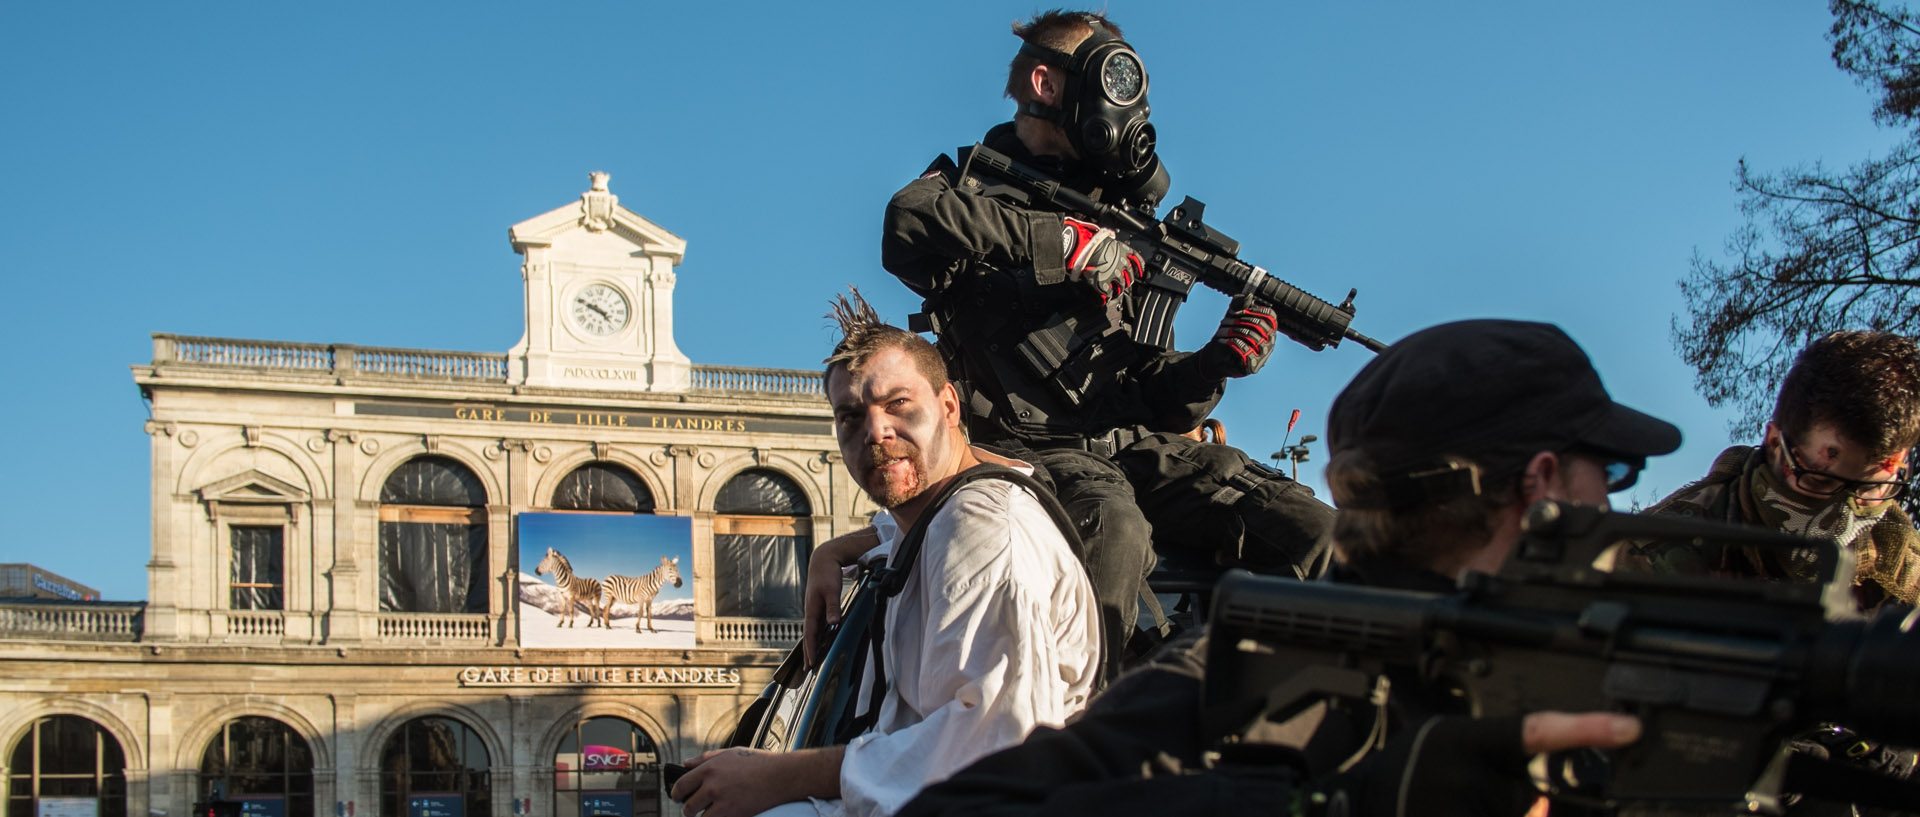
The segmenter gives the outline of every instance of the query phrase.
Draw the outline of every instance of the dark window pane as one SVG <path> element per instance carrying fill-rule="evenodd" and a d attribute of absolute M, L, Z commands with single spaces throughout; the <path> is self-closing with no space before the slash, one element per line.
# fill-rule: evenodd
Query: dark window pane
<path fill-rule="evenodd" d="M 488 607 L 487 527 L 481 524 L 395 522 L 380 522 L 380 610 L 394 612 L 445 613 L 487 613 Z"/>
<path fill-rule="evenodd" d="M 97 753 L 100 731 L 96 724 L 83 718 L 68 716 L 56 716 L 42 721 L 39 726 L 40 749 L 39 772 L 43 775 L 78 774 L 91 776 L 96 770 L 99 760 Z"/>
<path fill-rule="evenodd" d="M 283 527 L 279 526 L 235 526 L 229 529 L 232 558 L 230 576 L 232 609 L 268 610 L 284 610 L 282 596 Z"/>
<path fill-rule="evenodd" d="M 464 466 L 449 458 L 428 456 L 410 460 L 398 467 L 383 485 L 380 501 L 385 504 L 479 507 L 487 504 L 486 492 L 478 477 Z"/>
<path fill-rule="evenodd" d="M 715 513 L 745 515 L 811 516 L 810 504 L 798 485 L 783 475 L 764 469 L 752 469 L 737 475 L 724 484 L 715 499 Z"/>
<path fill-rule="evenodd" d="M 552 507 L 562 510 L 615 511 L 650 513 L 656 509 L 653 495 L 639 477 L 619 467 L 601 463 L 593 463 L 583 466 L 568 474 L 556 489 Z"/>
<path fill-rule="evenodd" d="M 725 617 L 800 618 L 810 536 L 715 534 L 714 539 L 715 565 L 715 615 Z"/>

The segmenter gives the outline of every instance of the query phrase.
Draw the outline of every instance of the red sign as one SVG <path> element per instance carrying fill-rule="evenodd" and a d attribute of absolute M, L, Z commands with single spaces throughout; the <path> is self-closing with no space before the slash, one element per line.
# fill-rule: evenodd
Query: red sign
<path fill-rule="evenodd" d="M 630 769 L 631 765 L 630 753 L 614 747 L 599 745 L 586 745 L 582 751 L 583 771 L 617 771 Z"/>

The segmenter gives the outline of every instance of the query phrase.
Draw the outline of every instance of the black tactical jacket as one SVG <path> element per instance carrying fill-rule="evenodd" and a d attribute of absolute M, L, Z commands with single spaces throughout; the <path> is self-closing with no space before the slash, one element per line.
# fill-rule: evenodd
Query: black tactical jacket
<path fill-rule="evenodd" d="M 924 298 L 955 379 L 969 387 L 969 430 L 976 442 L 1020 444 L 1036 448 L 1068 445 L 1118 429 L 1185 432 L 1197 426 L 1222 398 L 1224 379 L 1206 376 L 1197 357 L 1137 343 L 1129 332 L 1124 303 L 1109 311 L 1090 287 L 1066 276 L 1061 212 L 1027 207 L 959 186 L 958 169 L 949 161 L 939 161 L 922 177 L 899 191 L 887 206 L 881 252 L 883 266 Z M 1086 181 L 1056 159 L 1030 154 L 1007 122 L 989 131 L 984 144 L 1091 194 Z"/>
<path fill-rule="evenodd" d="M 934 817 L 1042 815 L 1271 815 L 1307 812 L 1294 800 L 1332 775 L 1331 767 L 1368 743 L 1374 712 L 1370 709 L 1329 711 L 1302 731 L 1297 728 L 1278 730 L 1307 749 L 1287 762 L 1211 766 L 1205 754 L 1217 747 L 1201 732 L 1200 721 L 1207 641 L 1204 637 L 1171 646 L 1151 663 L 1120 678 L 1075 721 L 1060 729 L 1039 728 L 1023 743 L 987 757 L 945 781 L 928 788 L 899 813 L 898 817 Z M 1412 680 L 1396 677 L 1387 708 L 1387 737 L 1437 714 L 1464 714 L 1462 700 L 1444 689 L 1424 688 Z M 1451 592 L 1455 583 L 1431 572 L 1391 564 L 1334 565 L 1328 580 L 1427 592 Z M 1247 740 L 1262 741 L 1266 736 L 1249 733 Z"/>

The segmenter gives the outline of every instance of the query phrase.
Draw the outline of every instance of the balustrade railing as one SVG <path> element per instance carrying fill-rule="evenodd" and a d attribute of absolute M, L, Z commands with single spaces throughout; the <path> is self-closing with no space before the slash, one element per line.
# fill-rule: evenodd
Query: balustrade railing
<path fill-rule="evenodd" d="M 803 623 L 798 620 L 743 618 L 717 618 L 713 620 L 715 641 L 725 643 L 746 643 L 782 647 L 790 647 L 799 641 L 803 632 Z"/>
<path fill-rule="evenodd" d="M 0 603 L 0 637 L 54 640 L 134 642 L 139 640 L 143 630 L 145 602 L 97 602 L 93 603 L 10 601 Z"/>
<path fill-rule="evenodd" d="M 823 378 L 820 373 L 808 371 L 709 366 L 693 366 L 691 374 L 691 387 L 696 390 L 804 395 L 824 395 Z"/>
<path fill-rule="evenodd" d="M 230 610 L 225 612 L 226 628 L 228 637 L 251 638 L 282 638 L 285 633 L 285 617 L 281 611 Z"/>
<path fill-rule="evenodd" d="M 379 613 L 378 624 L 379 639 L 389 642 L 449 641 L 484 643 L 492 641 L 491 617 L 483 614 Z"/>
<path fill-rule="evenodd" d="M 510 364 L 506 354 L 354 346 L 349 344 L 321 344 L 201 337 L 157 333 L 153 335 L 155 367 L 178 364 L 348 376 L 365 378 L 438 379 L 472 382 L 507 383 Z M 692 366 L 690 374 L 691 388 L 697 391 L 802 396 L 824 395 L 822 376 L 814 371 L 721 366 Z"/>

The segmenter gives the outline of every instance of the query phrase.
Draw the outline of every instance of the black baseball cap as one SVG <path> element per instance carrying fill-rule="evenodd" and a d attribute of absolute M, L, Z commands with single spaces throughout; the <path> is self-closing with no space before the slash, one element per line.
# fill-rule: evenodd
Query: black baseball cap
<path fill-rule="evenodd" d="M 1328 420 L 1328 445 L 1334 456 L 1351 449 L 1367 452 L 1382 480 L 1383 495 L 1336 502 L 1343 507 L 1397 507 L 1451 492 L 1461 484 L 1477 485 L 1478 477 L 1499 477 L 1519 469 L 1537 452 L 1585 448 L 1636 461 L 1677 450 L 1682 434 L 1674 425 L 1613 401 L 1583 350 L 1557 326 L 1537 322 L 1483 319 L 1447 323 L 1421 330 L 1392 345 L 1362 369 L 1334 401 Z M 1449 456 L 1473 460 L 1483 471 L 1464 481 L 1444 467 Z"/>

